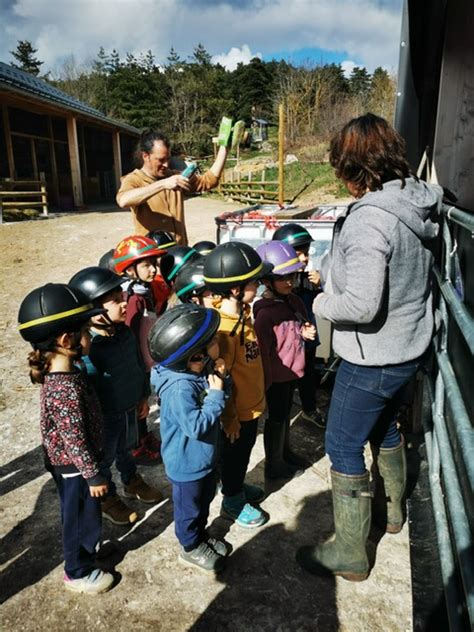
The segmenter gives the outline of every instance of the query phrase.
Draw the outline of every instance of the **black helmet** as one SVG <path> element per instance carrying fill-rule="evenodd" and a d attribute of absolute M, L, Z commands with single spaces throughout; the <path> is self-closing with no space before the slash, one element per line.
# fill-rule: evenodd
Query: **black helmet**
<path fill-rule="evenodd" d="M 204 292 L 206 288 L 204 280 L 204 257 L 201 257 L 190 262 L 181 269 L 176 276 L 174 288 L 177 296 L 184 302 L 187 302 L 192 296 L 198 296 Z"/>
<path fill-rule="evenodd" d="M 189 358 L 211 341 L 217 330 L 220 322 L 220 313 L 216 310 L 192 304 L 183 304 L 175 307 L 164 313 L 156 322 L 149 333 L 148 340 L 151 357 L 162 366 L 178 371 L 186 371 L 187 363 Z"/>
<path fill-rule="evenodd" d="M 103 254 L 99 260 L 97 265 L 102 268 L 104 268 L 110 270 L 115 271 L 115 267 L 113 261 L 114 250 L 112 247 L 112 249 Z"/>
<path fill-rule="evenodd" d="M 212 250 L 216 248 L 216 244 L 211 241 L 203 240 L 194 244 L 193 247 L 198 253 L 202 255 L 206 255 L 210 253 Z"/>
<path fill-rule="evenodd" d="M 146 236 L 154 241 L 161 248 L 159 249 L 167 250 L 177 245 L 176 239 L 173 234 L 166 231 L 159 230 L 155 230 L 149 232 Z"/>
<path fill-rule="evenodd" d="M 313 239 L 307 229 L 295 223 L 289 223 L 278 228 L 273 234 L 272 239 L 273 240 L 283 241 L 294 248 L 309 246 L 309 245 Z"/>
<path fill-rule="evenodd" d="M 90 302 L 94 302 L 106 294 L 116 289 L 120 289 L 123 282 L 122 278 L 114 272 L 108 269 L 96 266 L 90 266 L 76 273 L 69 281 L 69 286 L 82 292 L 87 296 Z"/>
<path fill-rule="evenodd" d="M 237 241 L 232 241 L 221 244 L 205 257 L 204 264 L 204 278 L 207 288 L 217 292 L 224 292 L 236 286 L 242 286 L 251 281 L 260 279 L 268 275 L 273 268 L 272 264 L 263 261 L 259 255 L 252 247 L 245 243 Z"/>
<path fill-rule="evenodd" d="M 34 346 L 47 341 L 52 337 L 66 331 L 71 332 L 79 330 L 92 316 L 105 313 L 104 309 L 93 307 L 89 298 L 78 289 L 72 288 L 65 284 L 49 283 L 30 292 L 23 300 L 20 307 L 18 318 L 20 335 Z"/>
<path fill-rule="evenodd" d="M 167 254 L 162 257 L 160 261 L 160 270 L 161 274 L 169 286 L 174 281 L 177 274 L 187 262 L 191 261 L 200 257 L 199 253 L 191 247 L 185 246 L 175 246 L 170 248 Z"/>

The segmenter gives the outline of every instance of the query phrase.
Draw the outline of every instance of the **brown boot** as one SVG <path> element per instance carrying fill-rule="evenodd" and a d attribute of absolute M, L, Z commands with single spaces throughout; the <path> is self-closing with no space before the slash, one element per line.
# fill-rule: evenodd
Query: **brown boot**
<path fill-rule="evenodd" d="M 147 484 L 137 472 L 127 485 L 125 485 L 123 495 L 129 498 L 136 498 L 142 502 L 151 504 L 160 502 L 164 498 L 162 493 L 157 489 Z"/>
<path fill-rule="evenodd" d="M 117 525 L 125 526 L 133 523 L 137 521 L 138 517 L 137 513 L 130 508 L 122 501 L 118 495 L 114 495 L 107 497 L 101 501 L 102 514 L 104 518 Z"/>

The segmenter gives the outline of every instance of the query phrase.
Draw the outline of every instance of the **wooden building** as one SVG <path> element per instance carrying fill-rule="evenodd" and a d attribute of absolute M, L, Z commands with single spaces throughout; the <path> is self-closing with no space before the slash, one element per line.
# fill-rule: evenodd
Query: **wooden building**
<path fill-rule="evenodd" d="M 36 77 L 0 61 L 0 180 L 8 178 L 12 180 L 37 180 L 44 178 L 47 186 L 48 200 L 50 208 L 64 211 L 82 208 L 87 205 L 114 200 L 121 174 L 132 170 L 132 157 L 134 146 L 138 138 L 139 130 L 131 126 L 108 118 L 100 112 Z"/>

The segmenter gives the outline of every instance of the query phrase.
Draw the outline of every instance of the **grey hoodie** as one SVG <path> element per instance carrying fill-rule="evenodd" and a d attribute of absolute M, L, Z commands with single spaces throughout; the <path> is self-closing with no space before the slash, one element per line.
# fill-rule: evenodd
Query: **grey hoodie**
<path fill-rule="evenodd" d="M 437 216 L 442 198 L 442 188 L 409 178 L 402 190 L 400 179 L 385 183 L 382 190 L 368 193 L 349 207 L 345 215 L 336 222 L 332 244 L 330 276 L 333 294 L 323 293 L 316 297 L 314 304 L 315 314 L 334 323 L 333 345 L 335 352 L 345 360 L 359 365 L 380 366 L 404 363 L 421 356 L 428 348 L 433 332 L 434 323 L 432 301 L 431 274 L 434 240 L 438 233 Z"/>

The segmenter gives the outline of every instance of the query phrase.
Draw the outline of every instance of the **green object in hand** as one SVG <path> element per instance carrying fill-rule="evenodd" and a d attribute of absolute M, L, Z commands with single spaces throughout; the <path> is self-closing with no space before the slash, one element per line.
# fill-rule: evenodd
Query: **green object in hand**
<path fill-rule="evenodd" d="M 231 149 L 234 150 L 239 146 L 243 139 L 245 131 L 245 121 L 239 120 L 234 124 L 233 129 L 231 144 Z"/>
<path fill-rule="evenodd" d="M 232 119 L 224 116 L 221 121 L 218 134 L 218 144 L 221 146 L 228 147 L 232 134 Z"/>

